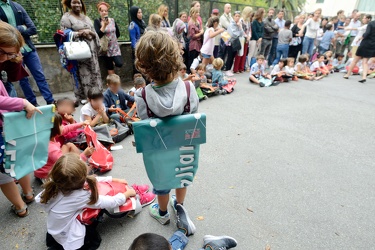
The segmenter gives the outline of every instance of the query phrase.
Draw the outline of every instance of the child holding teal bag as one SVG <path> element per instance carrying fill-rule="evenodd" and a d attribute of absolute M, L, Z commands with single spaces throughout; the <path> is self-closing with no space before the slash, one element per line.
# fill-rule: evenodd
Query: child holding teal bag
<path fill-rule="evenodd" d="M 178 77 L 178 73 L 182 60 L 178 45 L 167 33 L 161 32 L 150 31 L 143 35 L 137 44 L 136 51 L 136 59 L 135 63 L 138 70 L 154 81 L 143 89 L 145 91 L 137 91 L 135 97 L 139 117 L 143 120 L 150 118 L 162 118 L 172 116 L 177 116 L 188 113 L 197 113 L 199 100 L 193 83 L 185 83 Z M 186 209 L 182 206 L 184 202 L 187 190 L 186 187 L 176 189 L 176 196 L 172 196 L 171 205 L 176 212 L 178 229 L 185 235 L 188 236 L 195 233 L 195 227 L 187 214 Z M 171 190 L 157 190 L 153 189 L 158 198 L 158 204 L 153 204 L 150 208 L 150 215 L 163 225 L 170 223 L 170 216 L 167 208 L 170 197 L 169 194 Z M 159 166 L 165 164 L 164 160 L 160 160 Z M 189 111 L 186 112 L 187 103 L 189 103 Z"/>

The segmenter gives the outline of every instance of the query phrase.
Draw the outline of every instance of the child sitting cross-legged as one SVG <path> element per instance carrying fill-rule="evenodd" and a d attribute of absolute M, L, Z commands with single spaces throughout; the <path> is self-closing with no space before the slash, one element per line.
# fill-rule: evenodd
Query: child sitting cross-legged
<path fill-rule="evenodd" d="M 313 72 L 315 72 L 317 77 L 322 76 L 328 76 L 330 72 L 324 63 L 325 57 L 323 54 L 319 54 L 316 61 L 310 66 L 310 70 Z"/>
<path fill-rule="evenodd" d="M 47 163 L 43 167 L 39 169 L 34 171 L 34 175 L 38 178 L 44 183 L 47 177 L 53 166 L 57 161 L 60 157 L 68 153 L 73 153 L 80 156 L 83 161 L 87 161 L 87 158 L 93 153 L 94 149 L 93 147 L 88 147 L 82 152 L 72 143 L 62 144 L 59 140 L 60 136 L 65 135 L 71 132 L 81 128 L 84 126 L 89 124 L 89 121 L 81 122 L 68 125 L 64 126 L 63 121 L 62 115 L 56 114 L 54 118 L 54 124 L 51 130 L 50 140 L 48 150 L 48 156 Z"/>
<path fill-rule="evenodd" d="M 285 68 L 287 64 L 287 60 L 284 58 L 283 58 L 279 60 L 278 64 L 276 64 L 273 68 L 271 72 L 271 77 L 275 77 L 274 81 L 279 82 L 288 82 L 289 77 L 287 75 Z"/>
<path fill-rule="evenodd" d="M 257 59 L 256 63 L 255 63 L 251 66 L 249 80 L 252 83 L 259 84 L 260 82 L 259 80 L 261 76 L 262 77 L 266 78 L 271 79 L 271 75 L 266 73 L 265 70 L 264 61 L 265 59 L 263 55 L 258 55 L 256 59 Z"/>
<path fill-rule="evenodd" d="M 134 102 L 134 97 L 129 95 L 123 90 L 121 89 L 121 85 L 120 78 L 117 74 L 112 74 L 107 76 L 106 80 L 108 88 L 103 94 L 104 98 L 104 104 L 107 110 L 107 113 L 110 119 L 113 119 L 121 123 L 120 119 L 120 115 L 115 110 L 120 109 L 124 111 L 128 110 L 128 107 L 127 102 L 135 103 Z"/>
<path fill-rule="evenodd" d="M 90 122 L 89 126 L 94 127 L 101 123 L 108 123 L 109 119 L 106 112 L 106 108 L 103 102 L 104 98 L 103 94 L 98 88 L 94 87 L 89 89 L 87 94 L 88 98 L 88 103 L 85 104 L 82 108 L 80 112 L 80 121 L 83 122 L 87 120 Z"/>
<path fill-rule="evenodd" d="M 224 95 L 233 90 L 233 86 L 235 85 L 236 81 L 235 79 L 228 79 L 227 77 L 221 70 L 224 64 L 223 60 L 220 58 L 215 58 L 213 62 L 213 66 L 214 68 L 212 72 L 212 87 L 218 87 L 220 88 L 222 92 L 220 93 Z M 228 89 L 228 86 L 230 86 L 230 89 Z"/>
<path fill-rule="evenodd" d="M 314 80 L 315 78 L 314 74 L 312 73 L 307 65 L 308 57 L 306 54 L 302 54 L 304 55 L 300 55 L 298 59 L 298 63 L 295 66 L 295 74 L 300 78 L 307 80 Z"/>

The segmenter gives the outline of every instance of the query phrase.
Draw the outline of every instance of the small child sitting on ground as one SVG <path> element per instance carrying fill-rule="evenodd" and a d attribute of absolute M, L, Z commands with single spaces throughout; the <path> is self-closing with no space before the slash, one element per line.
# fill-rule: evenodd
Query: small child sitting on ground
<path fill-rule="evenodd" d="M 295 72 L 298 77 L 307 80 L 315 80 L 315 76 L 314 75 L 310 70 L 311 69 L 307 66 L 308 56 L 305 54 L 301 55 L 300 55 L 298 59 L 298 63 L 295 66 Z"/>
<path fill-rule="evenodd" d="M 264 57 L 263 55 L 259 55 L 258 54 L 256 63 L 255 63 L 251 66 L 249 80 L 252 83 L 258 84 L 261 82 L 259 81 L 260 77 L 262 77 L 266 78 L 271 79 L 271 75 L 265 72 L 265 67 L 263 63 L 264 61 Z"/>
<path fill-rule="evenodd" d="M 285 71 L 287 75 L 287 76 L 292 77 L 293 82 L 294 81 L 298 81 L 298 76 L 297 78 L 296 73 L 294 67 L 295 66 L 294 63 L 294 58 L 290 58 L 292 57 L 288 58 L 287 59 L 287 65 L 285 67 Z"/>
<path fill-rule="evenodd" d="M 310 66 L 310 70 L 313 72 L 315 72 L 317 77 L 322 76 L 320 75 L 327 76 L 328 76 L 330 72 L 324 63 L 325 57 L 323 54 L 319 54 L 317 57 L 317 60 Z"/>
<path fill-rule="evenodd" d="M 274 81 L 279 82 L 288 82 L 288 77 L 285 71 L 285 67 L 287 63 L 287 60 L 284 58 L 283 58 L 279 60 L 278 64 L 276 64 L 273 68 L 271 72 L 271 77 L 275 77 Z"/>
<path fill-rule="evenodd" d="M 115 110 L 120 109 L 124 111 L 128 110 L 128 107 L 127 102 L 135 103 L 134 102 L 134 97 L 129 95 L 123 90 L 121 88 L 120 78 L 117 74 L 112 74 L 107 76 L 106 80 L 108 88 L 103 94 L 104 98 L 104 104 L 107 110 L 107 113 L 109 117 L 110 118 L 120 122 L 120 115 Z"/>
<path fill-rule="evenodd" d="M 72 143 L 62 144 L 57 140 L 60 136 L 76 130 L 84 126 L 89 124 L 89 121 L 82 122 L 78 123 L 74 123 L 69 125 L 63 126 L 63 120 L 62 115 L 56 114 L 54 118 L 54 125 L 51 131 L 50 140 L 48 150 L 48 156 L 47 163 L 41 168 L 35 171 L 34 172 L 35 177 L 39 178 L 43 183 L 45 182 L 47 177 L 53 166 L 62 155 L 69 153 L 74 153 L 81 156 L 80 157 L 83 161 L 87 161 L 87 158 L 93 153 L 94 149 L 93 147 L 87 147 L 83 153 Z"/>
<path fill-rule="evenodd" d="M 335 72 L 333 70 L 333 52 L 329 50 L 324 53 L 325 58 L 324 62 L 327 68 L 330 72 L 331 73 Z"/>
<path fill-rule="evenodd" d="M 233 91 L 235 89 L 233 88 L 236 83 L 236 79 L 232 78 L 228 79 L 225 75 L 221 70 L 224 64 L 223 60 L 220 58 L 215 58 L 213 62 L 213 66 L 214 68 L 212 72 L 212 87 L 219 87 L 222 91 L 221 95 L 222 94 L 224 95 Z"/>
<path fill-rule="evenodd" d="M 344 69 L 345 69 L 345 65 L 344 56 L 343 54 L 337 54 L 336 53 L 335 58 L 332 63 L 333 68 L 335 72 L 339 72 Z"/>
<path fill-rule="evenodd" d="M 106 112 L 106 108 L 103 102 L 104 98 L 103 94 L 98 88 L 94 87 L 89 89 L 87 94 L 88 98 L 88 103 L 85 104 L 82 108 L 80 114 L 80 121 L 83 122 L 87 120 L 90 122 L 89 126 L 94 127 L 101 123 L 108 123 L 109 119 Z"/>
<path fill-rule="evenodd" d="M 133 76 L 134 87 L 131 88 L 128 93 L 130 96 L 134 96 L 136 91 L 141 88 L 144 88 L 146 86 L 146 82 L 142 75 L 143 74 L 137 73 Z"/>

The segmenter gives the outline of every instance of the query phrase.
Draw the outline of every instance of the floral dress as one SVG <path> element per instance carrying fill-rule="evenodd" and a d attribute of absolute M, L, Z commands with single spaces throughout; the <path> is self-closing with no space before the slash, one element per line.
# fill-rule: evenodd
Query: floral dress
<path fill-rule="evenodd" d="M 98 59 L 98 53 L 100 45 L 98 35 L 91 40 L 85 39 L 84 40 L 89 46 L 91 51 L 92 57 L 88 59 L 78 61 L 78 76 L 79 84 L 78 88 L 74 88 L 74 92 L 77 100 L 86 100 L 87 96 L 87 93 L 90 88 L 96 87 L 102 90 L 102 81 Z M 68 12 L 63 15 L 60 25 L 62 30 L 69 29 L 75 32 L 86 29 L 90 29 L 96 34 L 93 24 L 90 18 L 86 16 L 82 15 L 82 18 L 77 18 Z M 77 36 L 74 36 L 74 41 L 78 41 L 81 39 Z"/>

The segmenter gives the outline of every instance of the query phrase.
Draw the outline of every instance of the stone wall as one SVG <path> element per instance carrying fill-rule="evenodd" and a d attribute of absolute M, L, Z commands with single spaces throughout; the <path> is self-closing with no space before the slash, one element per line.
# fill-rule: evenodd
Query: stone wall
<path fill-rule="evenodd" d="M 41 45 L 36 47 L 43 67 L 46 78 L 52 93 L 59 93 L 73 91 L 73 84 L 71 75 L 61 66 L 59 59 L 59 55 L 54 45 Z M 132 79 L 132 67 L 131 48 L 130 43 L 120 43 L 121 50 L 124 61 L 124 65 L 121 69 L 116 68 L 116 72 L 121 78 L 122 83 L 124 88 L 128 89 L 130 87 Z M 39 90 L 31 74 L 30 75 L 29 80 L 36 95 L 40 96 Z M 100 62 L 101 72 L 103 80 L 103 84 L 108 72 L 103 68 L 102 62 Z M 23 93 L 19 86 L 18 82 L 13 84 L 16 86 L 18 96 L 23 98 Z"/>

